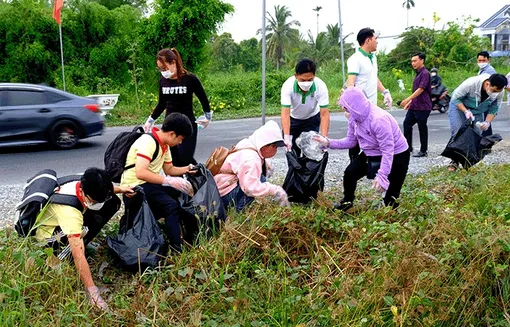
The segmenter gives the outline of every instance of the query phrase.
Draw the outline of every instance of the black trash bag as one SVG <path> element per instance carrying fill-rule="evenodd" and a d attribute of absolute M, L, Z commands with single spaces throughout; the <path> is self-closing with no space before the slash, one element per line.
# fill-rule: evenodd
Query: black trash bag
<path fill-rule="evenodd" d="M 325 152 L 322 160 L 317 161 L 304 157 L 298 157 L 294 151 L 288 151 L 286 155 L 288 163 L 288 171 L 282 188 L 287 192 L 290 202 L 306 204 L 317 198 L 318 190 L 323 191 L 324 187 L 324 175 L 328 159 L 328 152 Z"/>
<path fill-rule="evenodd" d="M 220 223 L 226 221 L 226 210 L 224 206 L 218 189 L 215 181 L 210 171 L 202 164 L 197 164 L 197 170 L 194 174 L 186 173 L 186 179 L 191 183 L 194 193 L 193 197 L 183 193 L 179 197 L 179 202 L 184 211 L 187 215 L 182 215 L 181 219 L 181 223 L 183 230 L 183 238 L 188 242 L 192 244 L 196 241 L 199 235 L 210 237 L 219 229 Z"/>
<path fill-rule="evenodd" d="M 484 137 L 477 133 L 473 126 L 473 122 L 468 118 L 463 124 L 456 134 L 452 136 L 441 155 L 452 159 L 452 160 L 461 164 L 463 168 L 468 169 L 483 159 L 483 158 L 490 150 L 494 144 L 502 140 L 502 138 L 499 134 L 495 134 Z"/>
<path fill-rule="evenodd" d="M 140 267 L 142 272 L 148 267 L 153 267 L 157 266 L 159 261 L 165 257 L 168 251 L 168 247 L 161 229 L 152 212 L 148 204 L 143 191 L 142 187 L 134 187 L 136 195 L 129 199 L 129 206 L 127 206 L 119 228 L 119 234 L 113 237 L 107 237 L 107 244 L 111 251 L 119 258 L 121 265 L 127 270 L 138 271 Z"/>

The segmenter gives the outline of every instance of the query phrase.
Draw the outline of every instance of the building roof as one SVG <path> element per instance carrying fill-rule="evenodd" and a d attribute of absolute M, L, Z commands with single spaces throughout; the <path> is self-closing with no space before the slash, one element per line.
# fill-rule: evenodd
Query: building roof
<path fill-rule="evenodd" d="M 498 26 L 504 22 L 507 18 L 498 18 L 502 13 L 506 13 L 507 10 L 510 17 L 510 5 L 505 5 L 505 6 L 479 26 L 479 28 L 494 28 Z"/>

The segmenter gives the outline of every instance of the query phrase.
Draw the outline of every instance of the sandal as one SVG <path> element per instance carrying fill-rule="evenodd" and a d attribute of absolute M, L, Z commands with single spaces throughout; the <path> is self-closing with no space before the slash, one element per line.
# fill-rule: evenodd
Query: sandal
<path fill-rule="evenodd" d="M 449 165 L 448 166 L 448 171 L 452 172 L 456 171 L 459 167 L 459 164 L 457 162 L 451 161 Z"/>

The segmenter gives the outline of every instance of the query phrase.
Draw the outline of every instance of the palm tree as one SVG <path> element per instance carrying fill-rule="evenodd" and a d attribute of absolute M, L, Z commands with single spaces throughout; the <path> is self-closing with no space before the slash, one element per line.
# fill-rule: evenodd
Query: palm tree
<path fill-rule="evenodd" d="M 403 7 L 407 9 L 407 27 L 409 27 L 409 12 L 411 8 L 415 7 L 415 1 L 413 0 L 405 0 L 402 5 Z"/>
<path fill-rule="evenodd" d="M 319 11 L 323 8 L 320 6 L 315 7 L 317 8 L 312 9 L 312 10 L 317 12 L 317 37 L 319 33 Z"/>
<path fill-rule="evenodd" d="M 283 54 L 283 48 L 294 40 L 299 33 L 295 33 L 294 26 L 300 26 L 300 22 L 296 20 L 286 21 L 292 16 L 290 10 L 285 6 L 276 5 L 274 8 L 275 10 L 274 16 L 267 12 L 268 25 L 266 29 L 270 32 L 267 36 L 267 49 L 268 55 L 276 60 L 276 69 L 278 70 L 282 62 Z"/>

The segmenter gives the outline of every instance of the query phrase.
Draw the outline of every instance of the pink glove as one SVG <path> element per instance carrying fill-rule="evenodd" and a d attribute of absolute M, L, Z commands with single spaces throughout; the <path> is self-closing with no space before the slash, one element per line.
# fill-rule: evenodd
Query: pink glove
<path fill-rule="evenodd" d="M 391 108 L 392 106 L 392 101 L 393 101 L 390 93 L 388 89 L 387 89 L 382 92 L 384 99 L 384 104 L 389 107 Z"/>
<path fill-rule="evenodd" d="M 190 183 L 186 180 L 180 177 L 165 176 L 164 179 L 162 186 L 170 186 L 184 193 L 186 193 L 190 195 L 193 195 L 193 189 Z"/>
<path fill-rule="evenodd" d="M 290 206 L 287 193 L 285 191 L 282 187 L 278 186 L 277 187 L 277 191 L 275 194 L 275 196 L 279 202 L 280 205 L 283 206 L 287 207 Z"/>
<path fill-rule="evenodd" d="M 292 136 L 290 135 L 284 135 L 284 142 L 288 152 L 289 151 L 290 151 L 292 147 Z"/>
<path fill-rule="evenodd" d="M 109 308 L 107 304 L 102 298 L 100 294 L 100 292 L 97 286 L 91 286 L 86 289 L 86 291 L 88 296 L 90 300 L 90 303 L 95 306 L 102 310 L 109 310 Z"/>

